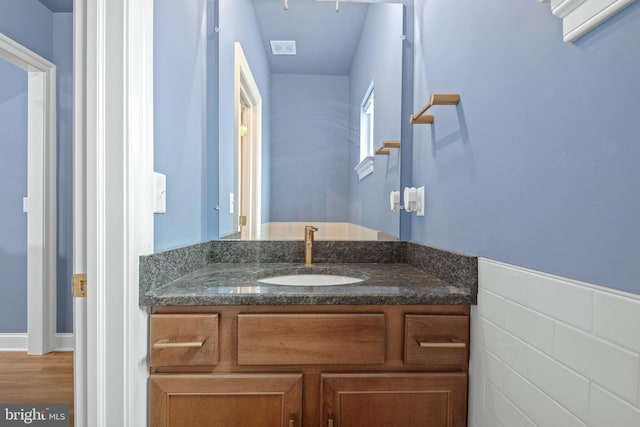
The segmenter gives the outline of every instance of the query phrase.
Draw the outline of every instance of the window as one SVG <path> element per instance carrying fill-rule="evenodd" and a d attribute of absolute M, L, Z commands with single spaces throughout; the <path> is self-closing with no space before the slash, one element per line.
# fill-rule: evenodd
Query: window
<path fill-rule="evenodd" d="M 361 110 L 361 132 L 360 155 L 360 159 L 361 161 L 368 156 L 373 155 L 373 140 L 374 118 L 374 97 L 373 88 L 367 96 L 363 102 Z"/>
<path fill-rule="evenodd" d="M 374 132 L 374 83 L 372 82 L 365 95 L 361 104 L 360 111 L 360 162 L 355 168 L 358 174 L 360 180 L 373 172 Z"/>

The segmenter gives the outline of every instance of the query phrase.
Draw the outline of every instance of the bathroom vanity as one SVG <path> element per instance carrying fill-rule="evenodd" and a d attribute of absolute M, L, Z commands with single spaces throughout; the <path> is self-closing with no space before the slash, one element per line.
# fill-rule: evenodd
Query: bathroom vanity
<path fill-rule="evenodd" d="M 307 267 L 292 260 L 303 258 L 303 247 L 296 242 L 223 242 L 210 242 L 207 247 L 182 249 L 172 254 L 159 254 L 141 259 L 141 304 L 151 306 L 150 327 L 150 426 L 403 426 L 461 427 L 466 426 L 469 347 L 469 316 L 477 288 L 477 259 L 405 242 L 317 242 L 316 264 Z M 359 275 L 363 282 L 338 286 L 291 286 L 265 285 L 259 281 L 268 275 L 301 273 Z M 348 253 L 351 263 L 341 262 Z M 204 253 L 204 261 L 196 261 Z"/>

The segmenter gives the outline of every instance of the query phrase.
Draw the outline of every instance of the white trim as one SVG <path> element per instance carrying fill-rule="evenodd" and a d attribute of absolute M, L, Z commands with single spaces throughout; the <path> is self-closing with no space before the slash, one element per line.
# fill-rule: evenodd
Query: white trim
<path fill-rule="evenodd" d="M 563 20 L 563 40 L 566 42 L 572 42 L 593 29 L 635 1 L 636 0 L 550 0 L 550 4 L 553 14 L 559 17 Z M 541 2 L 549 2 L 549 0 L 537 0 Z"/>
<path fill-rule="evenodd" d="M 54 338 L 54 351 L 60 352 L 63 351 L 74 351 L 75 347 L 75 338 L 73 333 L 57 333 Z"/>
<path fill-rule="evenodd" d="M 92 427 L 147 425 L 147 330 L 148 314 L 138 306 L 138 268 L 139 256 L 153 251 L 153 30 L 153 0 L 96 0 L 87 3 L 86 89 L 87 131 L 86 195 L 87 217 L 86 229 L 88 290 L 87 299 L 87 420 Z"/>
<path fill-rule="evenodd" d="M 56 200 L 56 66 L 3 34 L 0 34 L 0 57 L 25 70 L 28 74 L 28 190 L 29 205 L 27 241 L 28 349 L 29 354 L 44 354 L 52 350 L 56 326 Z"/>
<path fill-rule="evenodd" d="M 373 173 L 374 169 L 374 155 L 366 156 L 359 164 L 354 167 L 354 169 L 357 173 L 360 181 L 361 180 L 372 173 Z"/>
<path fill-rule="evenodd" d="M 235 41 L 234 48 L 234 139 L 235 143 L 234 152 L 234 192 L 235 196 L 234 223 L 233 230 L 241 232 L 242 238 L 254 239 L 259 238 L 259 234 L 261 222 L 261 201 L 262 187 L 261 183 L 262 167 L 262 97 L 240 43 Z M 249 103 L 248 109 L 251 124 L 249 134 L 249 195 L 248 221 L 246 230 L 239 229 L 238 218 L 240 209 L 239 186 L 238 172 L 241 168 L 240 148 L 241 100 L 243 93 L 245 98 Z"/>
<path fill-rule="evenodd" d="M 4 352 L 17 351 L 26 351 L 28 344 L 28 334 L 24 333 L 2 333 L 0 336 L 0 351 Z"/>
<path fill-rule="evenodd" d="M 86 75 L 87 71 L 86 46 L 86 0 L 74 0 L 73 10 L 74 42 L 74 63 L 73 67 L 74 95 L 73 165 L 73 273 L 87 273 L 86 250 L 86 145 L 86 117 L 87 113 L 86 102 Z M 73 298 L 74 362 L 74 422 L 77 427 L 88 426 L 87 409 L 87 317 L 86 310 L 87 302 L 85 298 Z"/>
<path fill-rule="evenodd" d="M 127 37 L 125 45 L 126 61 L 125 105 L 127 110 L 125 129 L 126 145 L 125 183 L 125 213 L 128 226 L 123 231 L 127 257 L 124 261 L 125 267 L 125 327 L 124 358 L 126 377 L 124 394 L 125 404 L 125 426 L 148 426 L 148 364 L 148 310 L 139 306 L 139 256 L 154 253 L 154 178 L 153 87 L 153 32 L 154 0 L 128 0 L 127 5 Z"/>
<path fill-rule="evenodd" d="M 636 294 L 598 285 L 548 273 L 543 272 L 503 262 L 481 257 L 477 259 L 482 262 L 502 267 L 520 271 L 524 273 L 533 274 L 551 279 L 568 284 L 591 289 L 592 290 L 635 300 L 640 302 L 640 294 Z"/>
<path fill-rule="evenodd" d="M 19 351 L 26 352 L 28 347 L 28 334 L 24 333 L 2 333 L 0 336 L 0 352 Z M 54 335 L 52 351 L 74 351 L 74 336 L 70 333 L 58 333 Z"/>
<path fill-rule="evenodd" d="M 105 279 L 104 274 L 104 236 L 103 227 L 98 226 L 104 222 L 104 190 L 100 181 L 105 169 L 103 164 L 105 140 L 105 78 L 106 0 L 86 1 L 86 48 L 85 52 L 86 76 L 85 106 L 86 110 L 86 158 L 85 162 L 86 182 L 85 192 L 86 214 L 86 272 L 88 276 L 88 288 L 86 306 L 86 405 L 85 422 L 93 422 L 94 426 L 106 426 L 105 414 L 106 400 L 104 396 L 106 391 L 104 369 L 106 355 L 104 348 L 104 325 L 105 311 L 100 309 L 100 303 L 104 298 Z M 78 420 L 76 427 L 82 426 Z"/>

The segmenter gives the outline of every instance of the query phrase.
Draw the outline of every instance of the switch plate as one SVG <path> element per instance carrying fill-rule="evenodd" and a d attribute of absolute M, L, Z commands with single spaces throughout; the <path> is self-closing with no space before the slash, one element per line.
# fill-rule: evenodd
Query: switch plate
<path fill-rule="evenodd" d="M 154 172 L 154 213 L 166 213 L 166 175 L 160 173 Z"/>
<path fill-rule="evenodd" d="M 23 200 L 23 211 L 24 213 L 28 213 L 29 209 L 28 208 L 28 197 L 24 197 Z"/>
<path fill-rule="evenodd" d="M 232 214 L 234 213 L 234 193 L 229 193 L 229 213 Z"/>

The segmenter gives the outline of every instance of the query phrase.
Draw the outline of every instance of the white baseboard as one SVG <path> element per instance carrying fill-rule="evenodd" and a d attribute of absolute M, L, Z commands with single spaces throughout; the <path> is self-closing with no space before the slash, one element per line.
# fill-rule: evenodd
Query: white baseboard
<path fill-rule="evenodd" d="M 19 351 L 27 351 L 28 344 L 27 343 L 27 333 L 0 333 L 0 352 Z M 54 339 L 54 351 L 73 351 L 75 346 L 74 333 L 57 333 Z"/>
<path fill-rule="evenodd" d="M 0 351 L 27 351 L 27 333 L 2 333 L 0 336 Z"/>
<path fill-rule="evenodd" d="M 55 337 L 54 346 L 54 351 L 73 351 L 75 347 L 75 339 L 73 333 L 57 333 Z"/>

